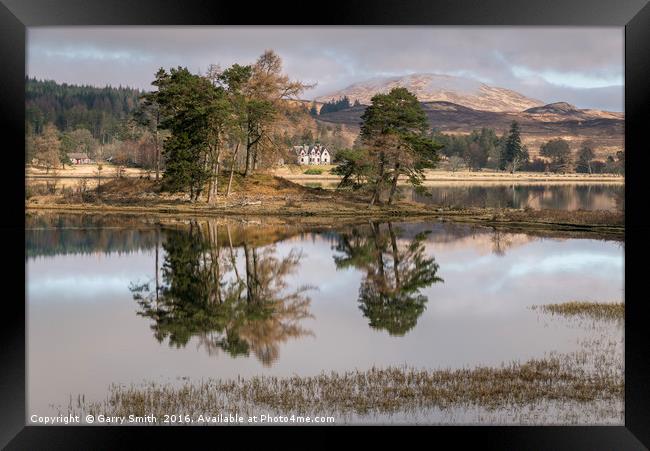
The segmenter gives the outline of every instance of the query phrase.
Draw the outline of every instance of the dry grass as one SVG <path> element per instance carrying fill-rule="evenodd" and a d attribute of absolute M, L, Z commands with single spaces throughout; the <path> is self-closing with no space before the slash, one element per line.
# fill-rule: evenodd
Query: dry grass
<path fill-rule="evenodd" d="M 179 384 L 148 382 L 138 385 L 110 385 L 106 400 L 88 403 L 82 394 L 70 402 L 66 413 L 120 416 L 152 414 L 160 418 L 171 412 L 181 412 L 195 418 L 199 415 L 237 412 L 245 416 L 269 413 L 276 415 L 320 415 L 337 416 L 337 422 L 395 421 L 391 418 L 423 418 L 425 423 L 431 423 L 427 416 L 434 411 L 444 419 L 441 423 L 468 423 L 473 414 L 478 424 L 621 424 L 623 417 L 624 377 L 621 322 L 610 322 L 611 318 L 622 318 L 622 304 L 570 303 L 534 307 L 546 313 L 561 315 L 567 323 L 585 330 L 586 335 L 578 340 L 579 350 L 566 354 L 551 352 L 543 357 L 522 362 L 514 361 L 494 367 L 489 366 L 455 369 L 420 369 L 406 366 L 324 373 L 314 376 L 274 377 L 270 376 L 230 379 L 210 379 L 192 382 L 184 377 Z"/>
<path fill-rule="evenodd" d="M 602 303 L 574 301 L 570 302 L 555 304 L 549 304 L 538 306 L 533 306 L 533 309 L 538 309 L 546 313 L 568 317 L 585 317 L 597 320 L 624 320 L 624 303 Z"/>
<path fill-rule="evenodd" d="M 488 412 L 500 410 L 521 411 L 546 403 L 558 405 L 588 406 L 592 403 L 619 403 L 624 393 L 623 373 L 611 355 L 595 359 L 599 364 L 588 370 L 588 354 L 578 353 L 569 355 L 554 355 L 521 363 L 515 362 L 499 367 L 477 367 L 472 369 L 422 370 L 406 367 L 373 368 L 366 371 L 331 372 L 312 377 L 288 377 L 284 378 L 265 376 L 232 380 L 209 380 L 193 383 L 186 381 L 179 387 L 168 384 L 146 383 L 139 386 L 111 385 L 106 401 L 86 403 L 81 396 L 77 398 L 77 404 L 68 406 L 68 413 L 121 416 L 151 414 L 160 417 L 169 412 L 183 412 L 193 416 L 210 412 L 239 412 L 248 416 L 268 411 L 308 415 L 337 415 L 341 417 L 390 414 L 434 409 L 445 410 L 478 408 Z M 608 410 L 606 416 L 617 416 Z"/>
<path fill-rule="evenodd" d="M 27 178 L 32 177 L 59 177 L 63 178 L 72 177 L 97 177 L 98 164 L 94 163 L 91 164 L 73 165 L 66 165 L 65 169 L 61 168 L 54 170 L 47 171 L 43 168 L 30 165 L 25 166 L 25 173 Z M 139 168 L 130 168 L 124 168 L 124 175 L 130 177 L 139 177 L 147 174 L 147 171 Z M 102 177 L 112 177 L 115 173 L 115 165 L 104 162 L 102 165 L 102 169 L 101 173 Z"/>

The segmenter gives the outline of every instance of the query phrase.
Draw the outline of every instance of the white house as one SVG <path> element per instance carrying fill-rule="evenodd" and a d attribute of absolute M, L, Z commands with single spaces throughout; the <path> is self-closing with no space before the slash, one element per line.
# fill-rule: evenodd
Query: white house
<path fill-rule="evenodd" d="M 298 165 L 305 165 L 309 164 L 309 150 L 308 146 L 294 146 L 293 148 L 296 153 Z"/>
<path fill-rule="evenodd" d="M 296 153 L 298 165 L 311 165 L 330 164 L 331 158 L 329 151 L 325 147 L 320 144 L 316 144 L 310 147 L 308 145 L 294 146 L 294 150 Z"/>
<path fill-rule="evenodd" d="M 91 159 L 84 153 L 69 153 L 68 156 L 73 164 L 89 164 L 91 163 Z"/>

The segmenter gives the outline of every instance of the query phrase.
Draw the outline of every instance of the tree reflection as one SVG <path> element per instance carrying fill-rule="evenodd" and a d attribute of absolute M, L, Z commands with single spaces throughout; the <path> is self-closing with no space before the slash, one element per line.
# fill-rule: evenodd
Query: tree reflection
<path fill-rule="evenodd" d="M 512 246 L 512 238 L 510 233 L 504 232 L 497 228 L 493 228 L 491 239 L 492 245 L 492 250 L 494 254 L 501 257 L 505 255 L 505 251 Z"/>
<path fill-rule="evenodd" d="M 233 356 L 254 354 L 264 365 L 270 365 L 278 358 L 280 344 L 292 338 L 297 338 L 312 333 L 299 326 L 300 321 L 311 316 L 309 312 L 310 300 L 306 295 L 307 286 L 290 291 L 286 278 L 295 271 L 301 259 L 301 254 L 292 250 L 286 257 L 278 257 L 274 245 L 264 247 L 249 244 L 245 235 L 240 238 L 239 248 L 234 248 L 229 226 L 220 226 L 211 221 L 200 223 L 193 221 L 188 230 L 169 232 L 163 245 L 164 259 L 161 270 L 162 280 L 157 289 L 150 290 L 150 284 L 132 284 L 130 288 L 140 307 L 138 314 L 153 320 L 151 327 L 157 340 L 161 342 L 168 339 L 170 345 L 184 348 L 192 337 L 197 337 L 199 342 L 211 355 L 223 351 Z"/>
<path fill-rule="evenodd" d="M 354 228 L 348 232 L 341 233 L 334 249 L 341 254 L 333 257 L 338 269 L 353 267 L 365 272 L 359 291 L 359 306 L 372 328 L 386 330 L 391 335 L 402 336 L 415 327 L 418 319 L 424 311 L 428 298 L 421 293 L 422 289 L 443 280 L 436 276 L 439 267 L 434 258 L 428 258 L 425 253 L 424 240 L 428 232 L 420 233 L 410 240 L 402 239 L 398 241 L 398 237 L 391 223 L 387 223 L 384 228 L 381 224 L 371 222 L 368 230 Z"/>

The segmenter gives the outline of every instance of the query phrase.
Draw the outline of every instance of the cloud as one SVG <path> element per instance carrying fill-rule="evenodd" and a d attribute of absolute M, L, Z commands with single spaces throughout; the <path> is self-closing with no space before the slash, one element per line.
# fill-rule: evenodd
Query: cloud
<path fill-rule="evenodd" d="M 99 85 L 128 85 L 148 90 L 154 73 L 159 67 L 186 66 L 194 72 L 204 71 L 211 62 L 226 66 L 235 62 L 251 63 L 267 48 L 273 48 L 283 59 L 286 72 L 295 78 L 319 85 L 305 94 L 307 98 L 321 95 L 369 78 L 422 72 L 439 73 L 469 77 L 497 86 L 508 88 L 547 102 L 565 100 L 583 107 L 623 110 L 623 28 L 547 27 L 305 27 L 247 27 L 41 27 L 28 29 L 27 73 L 31 76 L 69 82 Z"/>

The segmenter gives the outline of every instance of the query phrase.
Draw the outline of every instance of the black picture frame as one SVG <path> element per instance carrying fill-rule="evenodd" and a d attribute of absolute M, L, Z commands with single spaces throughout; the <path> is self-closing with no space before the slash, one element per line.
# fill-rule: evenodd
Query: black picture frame
<path fill-rule="evenodd" d="M 5 245 L 6 285 L 14 291 L 4 296 L 0 382 L 0 444 L 8 449 L 121 449 L 130 447 L 133 439 L 144 440 L 150 445 L 159 440 L 167 442 L 172 433 L 192 434 L 192 441 L 225 434 L 224 428 L 97 427 L 93 426 L 51 427 L 25 425 L 26 356 L 24 284 L 17 283 L 25 268 L 17 262 L 24 257 L 24 174 L 17 169 L 25 164 L 18 149 L 24 149 L 24 112 L 26 27 L 76 25 L 376 25 L 484 25 L 613 26 L 625 27 L 625 141 L 626 151 L 625 322 L 625 427 L 572 427 L 568 426 L 516 427 L 483 426 L 479 427 L 441 426 L 425 431 L 425 439 L 434 444 L 447 437 L 461 444 L 472 442 L 489 449 L 618 450 L 647 449 L 650 445 L 650 348 L 647 343 L 645 284 L 641 273 L 648 249 L 646 235 L 650 225 L 644 213 L 646 188 L 643 171 L 649 169 L 650 151 L 645 139 L 650 107 L 650 6 L 646 0 L 553 0 L 518 2 L 509 0 L 383 1 L 359 0 L 347 3 L 338 0 L 318 4 L 318 12 L 308 10 L 304 3 L 251 2 L 120 0 L 89 1 L 77 0 L 0 0 L 0 108 L 4 164 L 16 171 L 6 169 L 0 179 L 4 197 L 2 229 Z M 318 429 L 320 444 L 338 445 L 338 439 Z M 381 440 L 388 435 L 399 437 L 390 427 L 372 433 Z M 271 441 L 283 428 L 266 428 L 263 433 Z"/>

